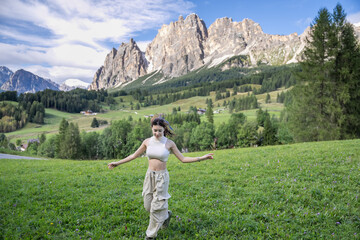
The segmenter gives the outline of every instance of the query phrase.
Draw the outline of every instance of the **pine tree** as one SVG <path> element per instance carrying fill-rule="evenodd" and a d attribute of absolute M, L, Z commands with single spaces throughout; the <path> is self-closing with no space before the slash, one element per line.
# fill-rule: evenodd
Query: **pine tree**
<path fill-rule="evenodd" d="M 359 100 L 359 49 L 351 26 L 345 23 L 345 15 L 340 4 L 338 4 L 332 15 L 325 8 L 320 10 L 318 15 L 311 26 L 310 39 L 308 42 L 304 53 L 305 61 L 301 63 L 302 71 L 298 76 L 300 83 L 294 88 L 293 97 L 293 103 L 289 108 L 290 113 L 289 124 L 296 141 L 313 141 L 339 139 L 344 138 L 344 132 L 349 132 L 351 128 L 359 129 L 359 123 L 355 123 L 353 116 L 359 116 L 359 108 L 349 99 Z"/>
<path fill-rule="evenodd" d="M 269 93 L 267 93 L 265 101 L 267 103 L 271 103 L 271 98 Z"/>
<path fill-rule="evenodd" d="M 205 113 L 208 120 L 208 122 L 212 123 L 213 125 L 214 121 L 213 116 L 214 115 L 212 107 L 212 101 L 209 101 L 208 105 L 207 106 L 206 113 Z"/>
<path fill-rule="evenodd" d="M 297 141 L 313 141 L 337 139 L 340 137 L 341 108 L 339 102 L 334 100 L 334 94 L 336 91 L 336 85 L 333 77 L 334 73 L 335 57 L 335 43 L 334 37 L 336 33 L 331 16 L 327 9 L 323 8 L 319 12 L 314 22 L 311 26 L 310 39 L 308 42 L 304 53 L 305 57 L 305 61 L 301 63 L 302 71 L 298 76 L 298 80 L 300 80 L 300 84 L 294 88 L 294 100 L 292 105 L 289 109 L 290 113 L 290 126 Z"/>
<path fill-rule="evenodd" d="M 271 121 L 269 116 L 267 116 L 265 120 L 264 127 L 264 131 L 263 133 L 264 137 L 263 144 L 266 145 L 272 145 L 276 144 L 276 130 Z"/>
<path fill-rule="evenodd" d="M 80 157 L 81 149 L 81 140 L 80 135 L 79 128 L 77 124 L 70 123 L 66 131 L 65 135 L 65 139 L 63 143 L 63 157 L 67 159 L 77 159 Z"/>
<path fill-rule="evenodd" d="M 69 126 L 68 120 L 67 122 L 65 119 L 66 118 L 63 118 L 60 124 L 59 129 L 59 133 L 56 138 L 56 148 L 55 153 L 56 151 L 56 157 L 61 158 L 65 158 L 64 147 L 63 143 L 65 142 L 65 137 L 67 129 Z"/>
<path fill-rule="evenodd" d="M 42 144 L 46 141 L 46 137 L 45 133 L 43 133 L 39 136 L 38 137 L 40 144 Z"/>
<path fill-rule="evenodd" d="M 336 32 L 334 40 L 334 45 L 336 45 L 336 50 L 335 55 L 336 57 L 334 69 L 335 70 L 334 77 L 336 80 L 336 87 L 337 91 L 334 97 L 338 100 L 341 107 L 341 125 L 342 129 L 341 134 L 341 138 L 356 138 L 360 137 L 360 108 L 359 104 L 360 100 L 360 47 L 352 24 L 346 22 L 346 15 L 341 5 L 338 3 L 333 12 L 334 26 L 336 28 Z"/>
<path fill-rule="evenodd" d="M 135 107 L 135 110 L 140 110 L 140 104 L 138 102 Z"/>
<path fill-rule="evenodd" d="M 91 125 L 92 128 L 96 128 L 99 127 L 99 123 L 97 119 L 95 118 L 93 118 Z"/>

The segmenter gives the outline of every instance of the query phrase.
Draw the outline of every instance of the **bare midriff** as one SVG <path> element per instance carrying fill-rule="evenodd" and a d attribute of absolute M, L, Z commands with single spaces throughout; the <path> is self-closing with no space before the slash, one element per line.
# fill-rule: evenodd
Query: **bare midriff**
<path fill-rule="evenodd" d="M 167 169 L 166 168 L 166 162 L 163 162 L 157 159 L 149 159 L 149 169 L 153 171 L 158 171 Z"/>

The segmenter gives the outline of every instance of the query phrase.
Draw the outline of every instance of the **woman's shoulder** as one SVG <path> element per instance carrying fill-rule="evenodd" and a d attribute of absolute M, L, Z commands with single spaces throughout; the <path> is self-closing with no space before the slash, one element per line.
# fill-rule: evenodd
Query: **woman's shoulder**
<path fill-rule="evenodd" d="M 172 139 L 167 138 L 166 145 L 173 147 L 172 146 L 176 144 L 171 140 Z"/>
<path fill-rule="evenodd" d="M 152 138 L 152 137 L 148 138 L 143 141 L 143 145 L 144 144 L 147 146 L 149 142 Z"/>

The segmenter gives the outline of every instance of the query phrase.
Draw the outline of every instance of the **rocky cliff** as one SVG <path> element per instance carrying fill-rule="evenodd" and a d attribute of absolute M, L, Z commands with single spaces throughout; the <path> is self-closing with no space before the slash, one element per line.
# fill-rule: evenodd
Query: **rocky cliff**
<path fill-rule="evenodd" d="M 149 72 L 160 69 L 165 76 L 174 77 L 183 75 L 204 65 L 204 61 L 203 60 L 205 56 L 204 49 L 204 45 L 208 36 L 207 29 L 204 22 L 195 14 L 190 14 L 185 20 L 181 15 L 177 22 L 173 22 L 168 25 L 164 25 L 159 31 L 156 37 L 148 46 L 146 50 L 146 57 L 150 64 L 148 71 Z"/>
<path fill-rule="evenodd" d="M 92 83 L 89 87 L 90 90 L 95 90 L 103 88 L 111 88 L 119 86 L 124 83 L 131 81 L 140 77 L 146 74 L 147 64 L 144 54 L 139 48 L 136 43 L 132 38 L 128 44 L 122 43 L 117 51 L 114 47 L 111 52 L 106 56 L 104 64 L 96 73 L 93 79 Z"/>
<path fill-rule="evenodd" d="M 38 91 L 41 91 L 46 89 L 59 90 L 59 85 L 49 80 L 45 79 L 33 74 L 33 73 L 20 69 L 13 74 L 8 81 L 4 83 L 1 87 L 2 90 L 7 91 L 16 91 L 19 93 L 29 92 L 34 93 Z"/>
<path fill-rule="evenodd" d="M 178 21 L 162 26 L 154 40 L 148 45 L 145 54 L 140 51 L 135 42 L 131 39 L 130 43 L 122 44 L 118 50 L 114 49 L 108 54 L 103 65 L 95 74 L 90 89 L 110 88 L 120 86 L 137 79 L 142 76 L 155 72 L 162 73 L 164 77 L 158 81 L 163 82 L 170 78 L 180 76 L 204 66 L 211 67 L 219 65 L 226 60 L 231 59 L 227 64 L 222 64 L 223 69 L 234 67 L 247 67 L 258 64 L 279 65 L 297 62 L 301 59 L 303 50 L 305 46 L 305 40 L 309 33 L 309 28 L 299 36 L 296 32 L 287 36 L 265 34 L 260 25 L 248 18 L 240 22 L 235 22 L 230 18 L 217 19 L 208 29 L 203 21 L 195 14 L 191 14 L 184 19 L 181 15 Z M 236 58 L 233 56 L 242 56 Z"/>

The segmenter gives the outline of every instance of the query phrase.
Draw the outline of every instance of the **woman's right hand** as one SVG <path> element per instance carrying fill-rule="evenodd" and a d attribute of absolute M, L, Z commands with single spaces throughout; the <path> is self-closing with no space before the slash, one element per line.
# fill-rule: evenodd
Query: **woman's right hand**
<path fill-rule="evenodd" d="M 111 169 L 112 169 L 118 166 L 117 162 L 112 162 L 108 164 L 108 168 Z"/>

